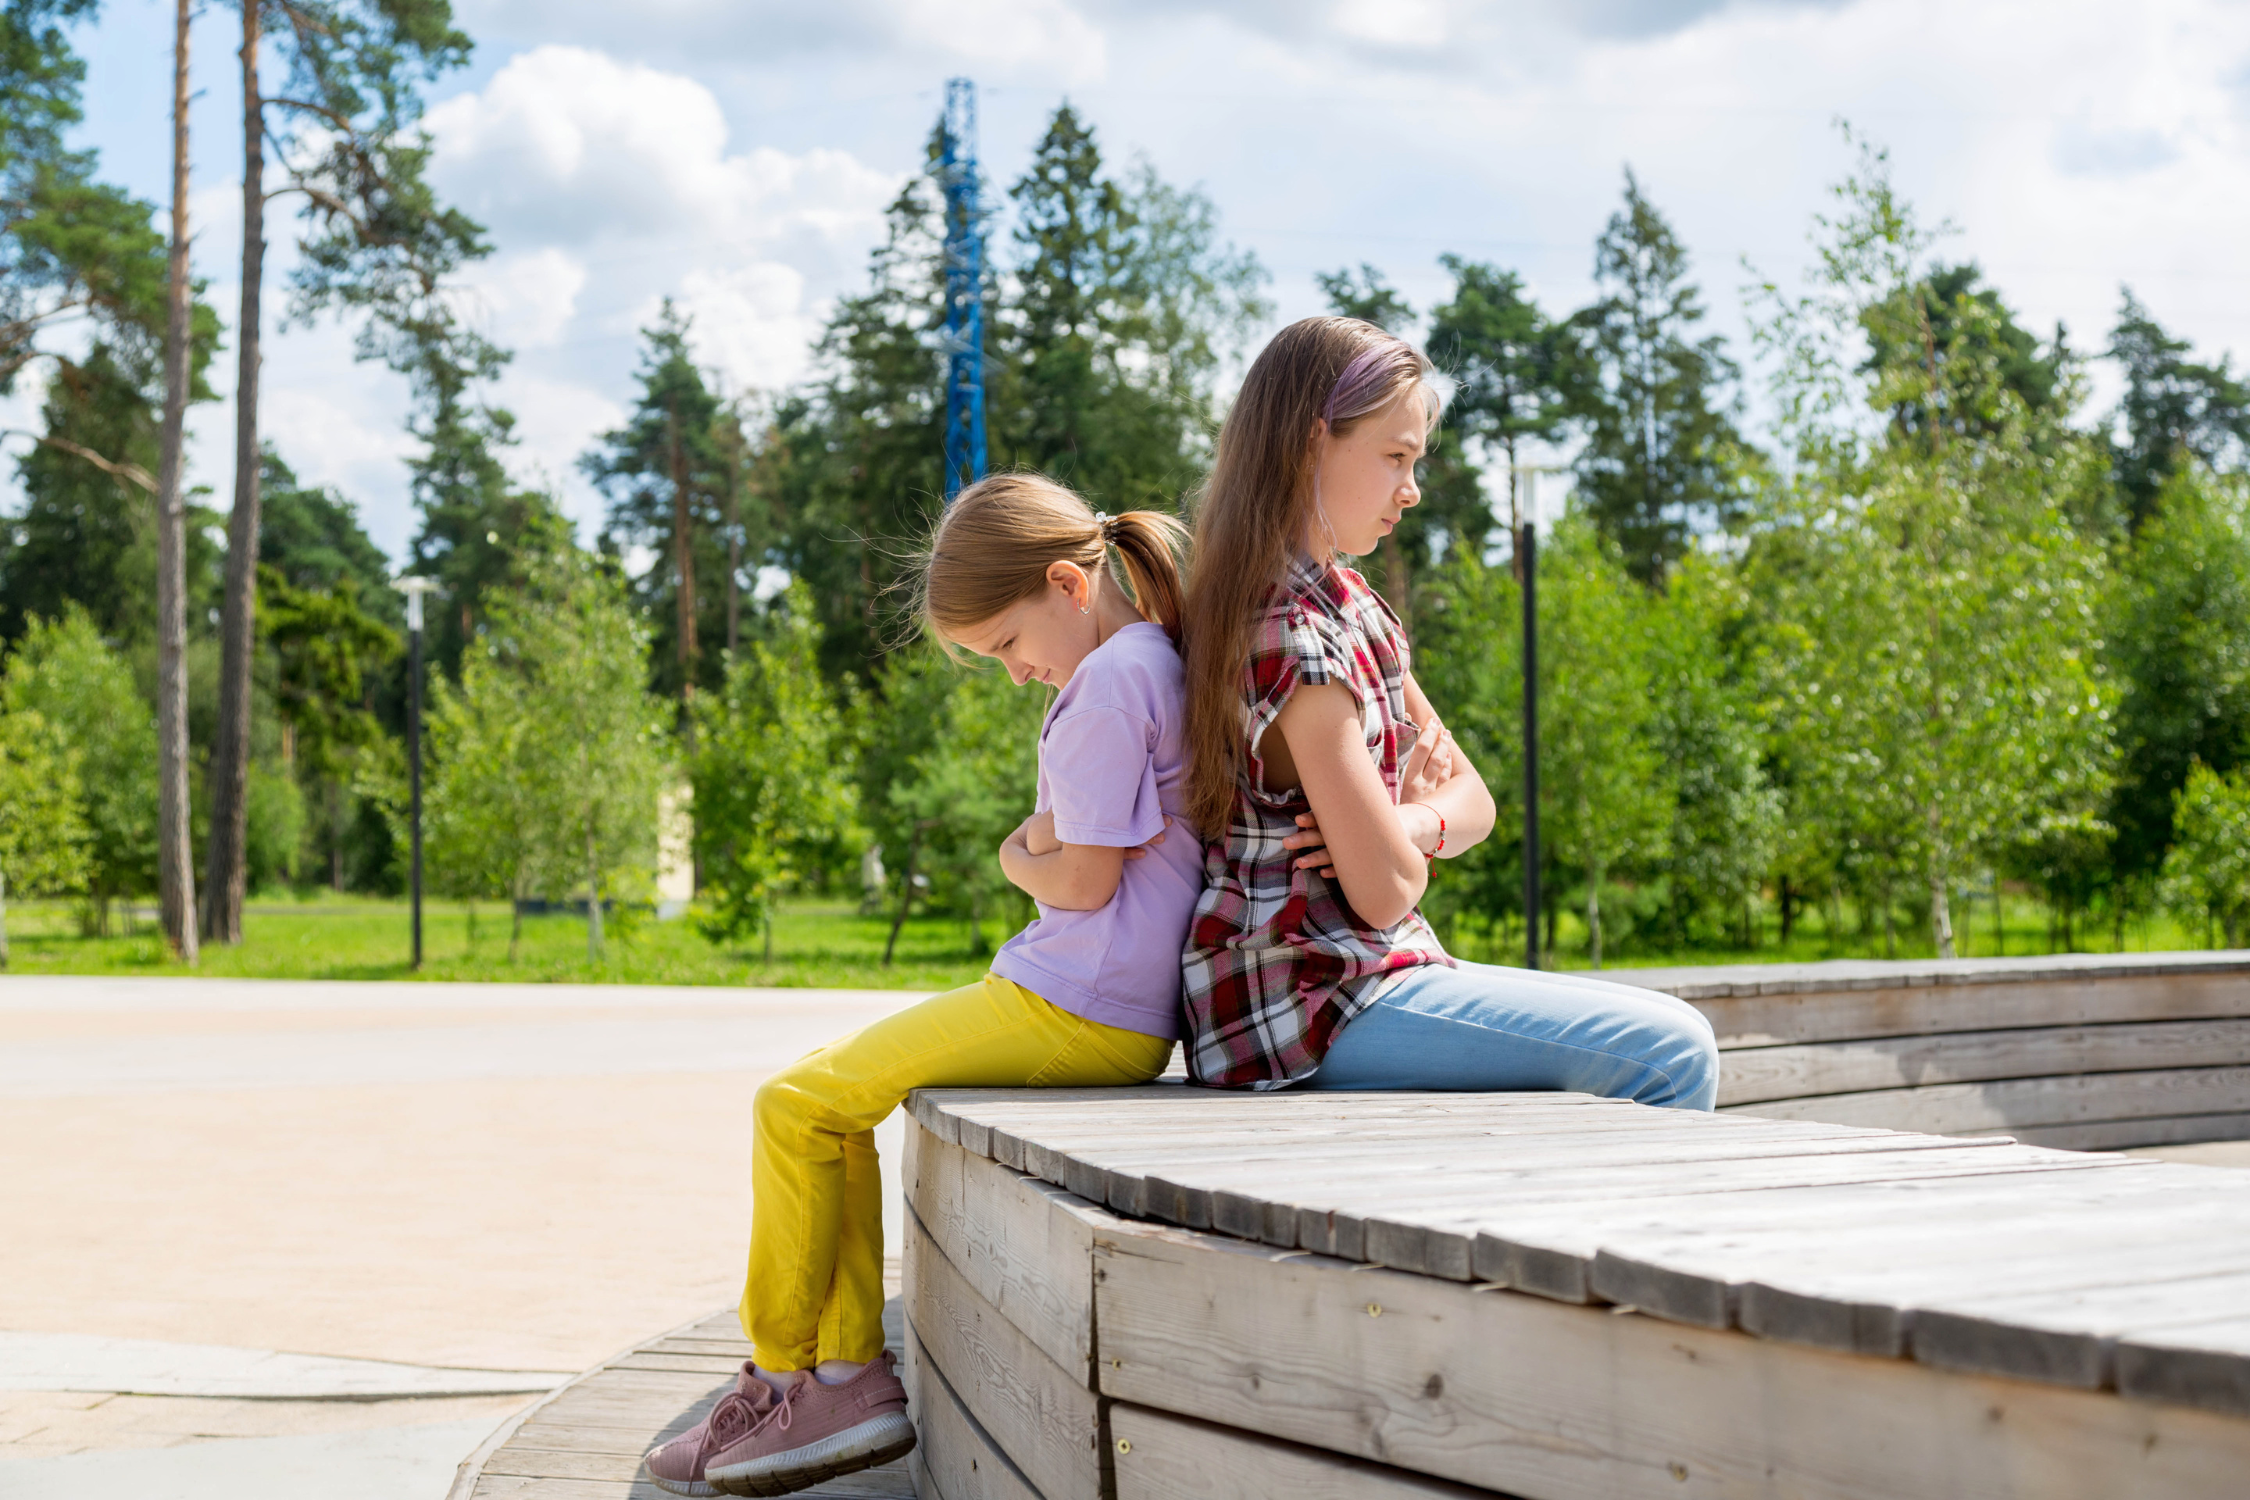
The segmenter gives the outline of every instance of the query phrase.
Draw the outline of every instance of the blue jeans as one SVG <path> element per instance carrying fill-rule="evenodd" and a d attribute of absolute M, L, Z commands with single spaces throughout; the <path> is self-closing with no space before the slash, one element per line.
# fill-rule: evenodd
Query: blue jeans
<path fill-rule="evenodd" d="M 1704 1111 L 1714 1108 L 1719 1058 L 1710 1024 L 1692 1005 L 1671 996 L 1602 980 L 1461 962 L 1415 968 L 1340 1029 L 1316 1072 L 1301 1087 L 1362 1090 L 1569 1091 Z"/>

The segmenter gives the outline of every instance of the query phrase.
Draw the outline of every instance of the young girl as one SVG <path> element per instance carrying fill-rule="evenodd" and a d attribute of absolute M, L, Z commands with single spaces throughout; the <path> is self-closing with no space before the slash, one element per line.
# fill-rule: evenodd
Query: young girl
<path fill-rule="evenodd" d="M 1036 900 L 1039 916 L 1001 950 L 983 981 L 931 999 L 817 1050 L 770 1078 L 756 1091 L 752 1236 L 740 1317 L 756 1353 L 705 1421 L 646 1457 L 649 1478 L 674 1494 L 780 1495 L 899 1456 L 915 1443 L 883 1333 L 881 1181 L 871 1131 L 917 1086 L 1093 1086 L 1144 1083 L 1164 1069 L 1178 1031 L 1178 953 L 1200 885 L 1202 856 L 1192 838 L 1163 838 L 1184 794 L 1183 676 L 1175 645 L 1182 603 L 1174 552 L 1186 538 L 1177 523 L 1149 511 L 1099 518 L 1071 491 L 1032 475 L 1004 475 L 973 484 L 953 501 L 931 539 L 920 579 L 924 625 L 948 645 L 1000 661 L 1017 685 L 1035 681 L 1058 691 L 1040 732 L 1036 809 L 998 851 L 1005 876 Z M 1129 597 L 1114 579 L 1107 559 L 1114 548 L 1132 585 Z"/>
<path fill-rule="evenodd" d="M 1363 321 L 1309 318 L 1281 331 L 1257 359 L 1225 424 L 1196 522 L 1194 571 L 1186 611 L 1191 820 L 1208 841 L 1206 881 L 1183 956 L 1190 1073 L 1206 1085 L 1258 1088 L 1571 1090 L 1707 1111 L 1718 1077 L 1712 1029 L 1696 1009 L 1670 996 L 1599 981 L 1455 961 L 1417 911 L 1431 858 L 1454 858 L 1489 835 L 1496 814 L 1490 794 L 1415 682 L 1400 621 L 1340 556 L 1368 554 L 1420 498 L 1413 472 L 1439 410 L 1427 361 L 1410 346 Z"/>

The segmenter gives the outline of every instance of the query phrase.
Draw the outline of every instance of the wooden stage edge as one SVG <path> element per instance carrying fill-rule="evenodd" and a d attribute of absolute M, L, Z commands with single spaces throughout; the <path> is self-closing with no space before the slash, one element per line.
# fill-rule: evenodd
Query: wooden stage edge
<path fill-rule="evenodd" d="M 2250 1176 L 2211 1169 L 1741 1117 L 1688 1116 L 1580 1096 L 1241 1096 L 1164 1086 L 1116 1091 L 923 1091 L 908 1134 L 907 1361 L 926 1500 L 1382 1496 L 1496 1494 L 1546 1500 L 1672 1496 L 1982 1497 L 2239 1497 L 2250 1480 Z M 1347 1219 L 1359 1227 L 1350 1258 L 1303 1243 Z M 1128 1219 L 1083 1194 L 1091 1175 L 1149 1217 Z"/>
<path fill-rule="evenodd" d="M 1577 1096 L 1231 1094 L 1185 1089 L 921 1092 L 909 1104 L 903 1294 L 888 1311 L 921 1442 L 906 1462 L 805 1493 L 954 1500 L 1141 1500 L 1503 1495 L 1535 1500 L 1809 1496 L 1822 1500 L 2166 1500 L 2250 1495 L 2250 1175 L 2084 1152 L 2250 1135 L 2250 952 L 1618 971 L 1602 976 L 1678 994 L 1710 1018 L 1723 1053 L 1720 1114 L 1699 1117 Z M 640 1344 L 529 1407 L 464 1462 L 450 1500 L 644 1500 L 662 1493 L 635 1478 L 643 1451 L 702 1416 L 749 1352 L 728 1310 Z"/>

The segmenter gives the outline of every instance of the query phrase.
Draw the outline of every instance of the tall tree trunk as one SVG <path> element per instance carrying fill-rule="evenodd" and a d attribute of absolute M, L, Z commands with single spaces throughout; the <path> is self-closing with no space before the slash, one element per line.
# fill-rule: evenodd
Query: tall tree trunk
<path fill-rule="evenodd" d="M 673 492 L 675 562 L 677 574 L 678 656 L 682 672 L 682 717 L 688 753 L 693 754 L 693 721 L 687 712 L 693 701 L 695 664 L 697 658 L 695 588 L 691 543 L 689 489 L 685 454 L 675 406 L 668 421 L 669 458 Z"/>
<path fill-rule="evenodd" d="M 726 649 L 731 660 L 739 648 L 739 577 L 742 555 L 742 539 L 740 523 L 740 465 L 737 448 L 730 443 L 727 449 L 728 459 L 726 501 L 726 521 L 728 537 L 728 565 L 725 599 Z M 732 430 L 740 425 L 731 414 L 727 419 Z"/>
<path fill-rule="evenodd" d="M 329 846 L 332 890 L 340 894 L 343 889 L 342 873 L 341 814 L 340 785 L 333 777 L 326 780 L 326 801 L 329 817 Z"/>
<path fill-rule="evenodd" d="M 1942 868 L 1933 861 L 1929 878 L 1932 929 L 1938 957 L 1942 959 L 1953 959 L 1956 955 L 1948 898 Z"/>
<path fill-rule="evenodd" d="M 1586 912 L 1589 938 L 1590 967 L 1597 970 L 1602 967 L 1602 936 L 1599 891 L 1603 870 L 1598 865 L 1590 869 L 1589 874 Z"/>
<path fill-rule="evenodd" d="M 595 835 L 591 814 L 586 824 L 586 854 L 589 880 L 588 947 L 589 962 L 599 962 L 601 955 L 603 934 Z"/>
<path fill-rule="evenodd" d="M 0 870 L 0 969 L 7 968 L 10 958 L 6 928 L 5 880 L 4 870 Z"/>
<path fill-rule="evenodd" d="M 199 956 L 189 815 L 187 690 L 185 657 L 185 520 L 182 490 L 184 419 L 189 392 L 192 334 L 189 271 L 189 74 L 191 6 L 188 0 L 176 0 L 173 167 L 164 402 L 157 501 L 158 562 L 159 892 L 162 925 L 167 944 L 175 958 L 192 965 Z"/>
<path fill-rule="evenodd" d="M 247 776 L 250 753 L 252 655 L 255 647 L 255 597 L 260 513 L 260 457 L 258 423 L 263 234 L 262 98 L 258 81 L 261 0 L 243 0 L 242 78 L 244 151 L 243 218 L 240 307 L 237 332 L 236 465 L 233 508 L 229 519 L 218 716 L 209 773 L 211 803 L 204 935 L 210 941 L 239 944 L 246 887 Z"/>

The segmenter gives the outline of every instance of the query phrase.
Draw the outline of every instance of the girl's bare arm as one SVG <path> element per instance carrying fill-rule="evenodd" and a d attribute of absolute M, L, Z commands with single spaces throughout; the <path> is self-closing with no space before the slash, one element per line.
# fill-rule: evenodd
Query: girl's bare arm
<path fill-rule="evenodd" d="M 1423 851 L 1409 835 L 1407 823 L 1368 756 L 1356 702 L 1346 688 L 1333 684 L 1298 687 L 1266 733 L 1261 749 L 1270 789 L 1301 785 L 1310 804 L 1327 858 L 1348 901 L 1361 920 L 1379 929 L 1394 925 L 1412 911 L 1426 888 L 1427 872 Z M 1429 844 L 1436 843 L 1436 816 L 1426 809 L 1416 816 L 1428 818 Z"/>
<path fill-rule="evenodd" d="M 1004 875 L 1016 886 L 1047 906 L 1071 910 L 1095 910 L 1107 904 L 1117 892 L 1125 862 L 1143 857 L 1149 849 L 1165 841 L 1161 830 L 1148 844 L 1134 848 L 1060 843 L 1055 836 L 1053 814 L 1047 811 L 1028 818 L 1001 846 L 999 856 Z"/>

